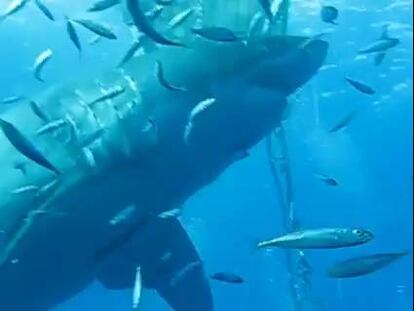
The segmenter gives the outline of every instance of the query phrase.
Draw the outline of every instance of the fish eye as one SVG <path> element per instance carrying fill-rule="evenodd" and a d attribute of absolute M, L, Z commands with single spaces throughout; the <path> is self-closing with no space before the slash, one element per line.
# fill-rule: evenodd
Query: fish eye
<path fill-rule="evenodd" d="M 354 234 L 359 236 L 363 236 L 365 232 L 363 230 L 359 229 L 354 229 L 353 232 Z"/>

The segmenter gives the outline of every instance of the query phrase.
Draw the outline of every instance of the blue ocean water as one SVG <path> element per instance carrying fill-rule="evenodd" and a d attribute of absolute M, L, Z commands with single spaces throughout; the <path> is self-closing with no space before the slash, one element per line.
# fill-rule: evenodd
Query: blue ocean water
<path fill-rule="evenodd" d="M 302 228 L 337 227 L 364 227 L 375 233 L 375 241 L 366 245 L 350 249 L 305 251 L 305 255 L 312 266 L 310 303 L 305 310 L 406 311 L 413 309 L 412 255 L 405 258 L 384 270 L 365 277 L 347 280 L 332 280 L 325 276 L 325 269 L 337 261 L 350 257 L 372 253 L 410 250 L 412 246 L 412 158 L 412 88 L 413 84 L 412 57 L 413 6 L 411 1 L 399 0 L 331 1 L 340 11 L 339 26 L 330 26 L 321 22 L 319 16 L 321 1 L 299 0 L 293 2 L 290 15 L 289 34 L 313 35 L 325 32 L 331 47 L 326 64 L 313 79 L 290 99 L 291 106 L 289 119 L 284 123 L 289 150 L 288 161 L 292 176 L 296 214 Z M 254 248 L 257 241 L 284 233 L 282 214 L 278 198 L 282 194 L 278 192 L 269 169 L 265 143 L 263 142 L 252 150 L 249 157 L 233 165 L 213 183 L 200 191 L 187 202 L 181 220 L 199 251 L 208 274 L 224 271 L 242 275 L 246 282 L 241 285 L 229 285 L 211 281 L 216 310 L 291 310 L 291 299 L 288 287 L 289 277 L 283 250 L 258 251 Z M 116 65 L 129 45 L 130 35 L 124 26 L 118 10 L 99 13 L 100 18 L 113 24 L 119 38 L 116 42 L 102 41 L 93 46 L 86 45 L 81 60 L 66 34 L 62 15 L 79 16 L 90 4 L 82 0 L 50 0 L 45 2 L 61 19 L 52 24 L 32 4 L 0 25 L 0 98 L 37 93 L 49 85 Z M 132 291 L 109 291 L 97 283 L 58 307 L 56 311 L 87 310 L 130 310 Z M 382 65 L 375 67 L 371 56 L 356 55 L 357 50 L 378 38 L 384 24 L 389 24 L 390 35 L 399 38 L 402 43 L 388 53 Z M 52 48 L 55 58 L 47 69 L 47 84 L 34 80 L 30 68 L 37 55 L 46 48 Z M 170 310 L 154 291 L 145 291 L 139 310 Z M 351 88 L 344 80 L 346 75 L 367 83 L 377 91 L 374 96 L 366 96 Z M 334 134 L 326 132 L 353 109 L 359 114 L 345 130 Z M 314 170 L 336 177 L 339 187 L 329 187 L 314 176 Z M 84 43 L 92 37 L 86 32 L 79 32 Z M 0 0 L 0 10 L 6 6 L 6 0 Z"/>

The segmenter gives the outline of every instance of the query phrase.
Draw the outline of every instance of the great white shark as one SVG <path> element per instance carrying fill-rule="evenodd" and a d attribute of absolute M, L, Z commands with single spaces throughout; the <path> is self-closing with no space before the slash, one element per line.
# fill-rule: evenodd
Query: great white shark
<path fill-rule="evenodd" d="M 323 63 L 329 46 L 325 41 L 289 36 L 268 36 L 249 40 L 222 44 L 195 37 L 187 43 L 188 47 L 164 47 L 134 59 L 123 68 L 111 70 L 50 88 L 31 99 L 37 106 L 37 114 L 29 102 L 21 104 L 1 114 L 0 118 L 12 125 L 45 156 L 59 173 L 54 173 L 30 160 L 15 148 L 8 137 L 0 130 L 0 226 L 2 242 L 0 249 L 0 309 L 8 311 L 42 311 L 51 309 L 97 280 L 110 289 L 133 288 L 136 268 L 141 267 L 144 287 L 155 289 L 177 311 L 213 311 L 213 298 L 202 266 L 192 269 L 177 282 L 171 280 L 190 264 L 201 260 L 196 249 L 179 221 L 174 218 L 162 219 L 156 215 L 183 205 L 189 197 L 216 179 L 222 172 L 279 125 L 287 104 L 287 97 L 309 80 Z M 214 98 L 215 102 L 194 120 L 188 141 L 184 137 L 191 112 L 197 104 L 209 98 Z M 156 63 L 162 63 L 165 78 L 171 83 L 186 90 L 174 91 L 164 88 L 155 72 Z M 130 206 L 135 207 L 127 219 L 114 225 L 110 220 Z M 96 101 L 115 86 L 123 89 L 122 93 L 110 99 Z M 58 128 L 38 134 L 39 128 L 63 119 Z"/>

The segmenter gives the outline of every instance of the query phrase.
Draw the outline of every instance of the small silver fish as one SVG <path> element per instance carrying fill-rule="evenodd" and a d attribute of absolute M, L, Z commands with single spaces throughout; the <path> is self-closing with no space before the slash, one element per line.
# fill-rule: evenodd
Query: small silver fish
<path fill-rule="evenodd" d="M 117 214 L 109 221 L 110 225 L 114 226 L 124 222 L 131 218 L 133 214 L 134 214 L 136 210 L 136 206 L 134 205 L 130 205 L 121 211 Z"/>
<path fill-rule="evenodd" d="M 82 46 L 78 35 L 72 21 L 67 17 L 66 18 L 66 30 L 69 37 L 71 41 L 78 51 L 80 54 L 82 51 Z"/>
<path fill-rule="evenodd" d="M 67 125 L 66 120 L 62 119 L 58 119 L 60 120 L 56 120 L 49 122 L 41 127 L 36 131 L 36 134 L 40 136 L 48 133 L 54 132 L 62 128 Z"/>
<path fill-rule="evenodd" d="M 156 65 L 156 71 L 157 77 L 161 85 L 168 90 L 172 91 L 185 92 L 186 90 L 185 88 L 173 85 L 167 81 L 166 77 L 165 76 L 163 67 L 161 62 L 157 60 Z"/>
<path fill-rule="evenodd" d="M 205 111 L 210 107 L 216 102 L 216 98 L 207 98 L 199 103 L 194 107 L 190 113 L 189 119 L 187 124 L 185 128 L 184 137 L 184 142 L 189 143 L 189 139 L 194 125 L 194 121 L 201 113 Z"/>
<path fill-rule="evenodd" d="M 46 49 L 45 51 L 41 52 L 34 62 L 33 69 L 34 75 L 36 79 L 42 82 L 44 82 L 43 78 L 41 77 L 42 71 L 45 66 L 51 59 L 53 55 L 53 53 L 51 49 Z"/>
<path fill-rule="evenodd" d="M 55 21 L 55 19 L 52 13 L 49 9 L 42 1 L 43 0 L 36 0 L 34 1 L 39 10 L 50 20 L 53 21 Z"/>
<path fill-rule="evenodd" d="M 316 172 L 313 172 L 313 175 L 319 179 L 326 184 L 330 186 L 338 186 L 339 184 L 339 182 L 335 179 L 332 177 L 327 176 L 327 175 Z"/>
<path fill-rule="evenodd" d="M 1 104 L 11 104 L 19 102 L 25 99 L 24 98 L 23 96 L 9 96 L 11 97 L 7 97 L 3 99 L 2 100 Z"/>
<path fill-rule="evenodd" d="M 82 26 L 92 32 L 105 38 L 112 40 L 116 40 L 118 38 L 115 34 L 109 27 L 105 25 L 92 20 L 86 19 L 75 19 L 74 22 Z"/>
<path fill-rule="evenodd" d="M 355 110 L 350 113 L 337 124 L 329 130 L 330 133 L 334 133 L 339 131 L 343 129 L 349 125 L 354 119 L 357 116 L 358 112 L 359 111 Z"/>
<path fill-rule="evenodd" d="M 149 19 L 150 20 L 154 20 L 158 18 L 160 16 L 164 9 L 164 6 L 160 5 L 155 5 L 154 7 L 145 13 L 145 17 Z"/>
<path fill-rule="evenodd" d="M 54 179 L 45 185 L 39 188 L 39 189 L 36 194 L 36 197 L 40 198 L 41 197 L 50 197 L 58 188 L 60 184 L 60 180 L 56 179 Z"/>
<path fill-rule="evenodd" d="M 153 41 L 159 44 L 163 45 L 183 47 L 184 43 L 176 42 L 166 38 L 156 31 L 150 23 L 142 9 L 141 0 L 126 0 L 126 5 L 129 13 L 132 18 L 132 20 L 137 29 L 149 37 Z"/>
<path fill-rule="evenodd" d="M 196 269 L 198 269 L 202 267 L 202 263 L 200 261 L 197 261 L 190 263 L 184 267 L 173 276 L 169 282 L 171 287 L 175 287 L 181 280 L 191 272 Z"/>
<path fill-rule="evenodd" d="M 89 168 L 93 169 L 97 167 L 97 163 L 95 157 L 93 153 L 89 148 L 86 147 L 81 149 L 81 157 L 84 162 Z"/>
<path fill-rule="evenodd" d="M 158 215 L 158 218 L 164 219 L 177 218 L 182 214 L 182 208 L 176 208 L 169 210 L 161 213 L 161 214 Z"/>
<path fill-rule="evenodd" d="M 379 270 L 384 268 L 399 259 L 408 255 L 408 252 L 401 252 L 399 253 L 395 253 L 375 254 L 367 256 L 358 257 L 346 260 L 338 263 L 331 267 L 328 271 L 327 275 L 332 278 L 350 278 L 357 277 L 373 273 Z"/>
<path fill-rule="evenodd" d="M 46 123 L 49 122 L 49 118 L 46 115 L 41 109 L 37 103 L 35 101 L 31 100 L 29 104 L 34 114 L 42 121 Z"/>
<path fill-rule="evenodd" d="M 195 12 L 195 8 L 193 7 L 190 8 L 185 10 L 184 11 L 179 13 L 172 18 L 168 23 L 168 27 L 171 29 L 173 29 L 179 26 L 184 23 L 187 19 L 191 17 L 191 15 Z"/>
<path fill-rule="evenodd" d="M 115 6 L 121 3 L 121 0 L 96 0 L 87 11 L 90 12 L 98 12 L 106 10 Z"/>
<path fill-rule="evenodd" d="M 136 80 L 132 77 L 126 74 L 123 75 L 123 76 L 125 80 L 126 80 L 129 87 L 133 92 L 138 92 L 139 90 L 138 84 Z"/>
<path fill-rule="evenodd" d="M 39 187 L 33 185 L 29 185 L 27 186 L 21 187 L 16 189 L 11 192 L 14 195 L 18 195 L 32 192 L 36 193 L 39 189 Z"/>
<path fill-rule="evenodd" d="M 3 14 L 0 17 L 0 23 L 8 17 L 14 14 L 15 14 L 24 8 L 29 1 L 30 0 L 14 0 L 10 2 L 10 3 Z"/>
<path fill-rule="evenodd" d="M 190 113 L 190 117 L 189 118 L 190 120 L 194 120 L 195 118 L 214 104 L 216 103 L 216 98 L 207 98 L 199 103 L 194 107 Z"/>
<path fill-rule="evenodd" d="M 0 126 L 4 134 L 12 145 L 23 155 L 41 166 L 57 174 L 60 174 L 60 171 L 52 164 L 48 161 L 45 157 L 25 136 L 12 124 L 0 118 Z"/>
<path fill-rule="evenodd" d="M 118 65 L 118 67 L 121 67 L 131 60 L 134 56 L 137 51 L 141 46 L 141 41 L 134 41 L 123 57 Z"/>
<path fill-rule="evenodd" d="M 383 52 L 395 47 L 401 43 L 402 42 L 398 39 L 394 38 L 385 38 L 387 39 L 382 39 L 378 40 L 367 46 L 363 48 L 358 51 L 359 54 L 369 54 L 374 53 Z"/>
<path fill-rule="evenodd" d="M 360 92 L 369 95 L 373 95 L 376 93 L 375 90 L 366 84 L 360 81 L 355 80 L 348 77 L 345 77 L 345 80 L 353 87 Z"/>
<path fill-rule="evenodd" d="M 236 284 L 240 284 L 244 283 L 244 279 L 241 277 L 237 275 L 229 273 L 221 272 L 220 273 L 216 273 L 211 276 L 211 279 L 226 283 Z"/>
<path fill-rule="evenodd" d="M 331 249 L 355 246 L 367 243 L 373 239 L 374 235 L 370 232 L 366 230 L 358 228 L 324 228 L 318 229 L 307 230 L 290 233 L 274 239 L 258 243 L 257 248 L 271 247 L 275 247 L 297 249 Z"/>
<path fill-rule="evenodd" d="M 119 96 L 125 92 L 125 88 L 121 86 L 116 86 L 112 88 L 107 90 L 106 89 L 106 94 L 103 95 L 94 100 L 87 105 L 92 106 L 93 106 L 98 103 L 115 98 L 115 97 Z"/>
<path fill-rule="evenodd" d="M 142 290 L 142 282 L 141 267 L 137 267 L 136 272 L 134 285 L 133 296 L 132 309 L 135 310 L 138 308 L 140 303 Z"/>
<path fill-rule="evenodd" d="M 240 39 L 234 32 L 227 28 L 223 27 L 205 27 L 203 28 L 192 28 L 191 31 L 195 34 L 201 37 L 212 41 L 223 42 L 235 42 L 240 40 Z"/>

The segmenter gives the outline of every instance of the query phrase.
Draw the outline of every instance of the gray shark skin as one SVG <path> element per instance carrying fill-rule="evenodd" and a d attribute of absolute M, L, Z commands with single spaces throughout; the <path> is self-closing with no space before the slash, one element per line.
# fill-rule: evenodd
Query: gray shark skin
<path fill-rule="evenodd" d="M 162 236 L 151 239 L 151 232 L 159 230 L 167 241 L 168 235 L 181 234 L 181 225 L 174 219 L 161 224 L 155 215 L 181 205 L 200 189 L 215 180 L 229 165 L 238 160 L 238 154 L 253 147 L 279 123 L 286 105 L 286 97 L 309 80 L 323 63 L 327 53 L 328 43 L 316 39 L 302 48 L 305 38 L 293 37 L 260 38 L 247 43 L 215 44 L 198 38 L 188 44 L 189 48 L 165 47 L 145 56 L 136 58 L 127 67 L 49 89 L 33 99 L 50 120 L 67 119 L 68 126 L 42 136 L 35 133 L 44 123 L 35 115 L 28 104 L 22 104 L 4 113 L 0 117 L 16 126 L 62 173 L 58 176 L 25 159 L 0 131 L 0 161 L 2 168 L 0 179 L 0 227 L 3 242 L 0 248 L 0 309 L 10 311 L 42 311 L 50 309 L 79 292 L 97 278 L 109 288 L 125 288 L 134 286 L 125 275 L 114 281 L 111 265 L 126 253 L 133 254 L 124 260 L 127 267 L 143 266 L 144 286 L 156 289 L 178 311 L 189 310 L 180 298 L 187 285 L 177 289 L 167 287 L 170 274 L 156 275 L 150 273 L 155 267 L 147 263 L 172 245 L 173 253 L 181 242 L 187 250 L 183 252 L 184 258 L 170 264 L 173 270 L 199 257 L 187 236 L 169 243 L 155 255 L 148 250 L 162 240 Z M 215 98 L 217 102 L 197 118 L 189 141 L 185 142 L 183 137 L 191 110 L 205 98 Z M 157 61 L 162 61 L 167 80 L 172 84 L 183 86 L 187 92 L 173 92 L 161 86 L 154 69 Z M 137 210 L 127 224 L 110 225 L 110 220 L 124 208 L 133 204 Z M 125 92 L 109 100 L 92 105 L 87 105 L 103 95 L 102 91 L 115 86 L 124 86 Z M 37 193 L 11 194 L 14 190 L 29 185 L 34 185 L 42 189 Z M 207 302 L 203 311 L 213 310 L 209 289 L 205 288 L 199 291 Z M 194 276 L 199 278 L 200 289 L 207 284 L 201 272 Z M 25 174 L 16 169 L 16 161 L 25 165 Z M 104 133 L 91 142 L 89 138 L 99 130 Z M 147 219 L 142 225 L 137 225 L 140 219 Z"/>

